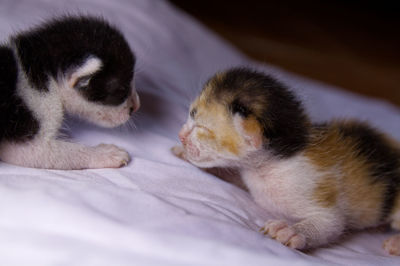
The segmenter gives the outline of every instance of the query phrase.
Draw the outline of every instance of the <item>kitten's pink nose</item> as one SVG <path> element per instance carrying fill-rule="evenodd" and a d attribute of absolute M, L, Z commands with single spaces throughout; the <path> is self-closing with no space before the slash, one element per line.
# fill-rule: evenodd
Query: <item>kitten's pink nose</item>
<path fill-rule="evenodd" d="M 140 105 L 140 99 L 136 91 L 135 90 L 130 98 L 130 102 L 131 106 L 129 109 L 129 115 L 133 115 L 131 114 L 135 112 L 139 109 Z"/>
<path fill-rule="evenodd" d="M 179 138 L 183 145 L 184 144 L 185 146 L 187 139 L 188 135 L 190 134 L 190 130 L 188 130 L 184 127 L 182 127 L 182 129 L 180 131 L 178 135 L 179 135 Z"/>

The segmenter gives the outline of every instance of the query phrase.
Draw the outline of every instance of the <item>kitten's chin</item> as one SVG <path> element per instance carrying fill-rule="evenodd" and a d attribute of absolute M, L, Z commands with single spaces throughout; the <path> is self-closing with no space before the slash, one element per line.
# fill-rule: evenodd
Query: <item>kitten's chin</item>
<path fill-rule="evenodd" d="M 186 158 L 190 161 L 189 162 L 198 167 L 202 168 L 206 168 L 223 167 L 228 167 L 228 166 L 225 162 L 218 160 L 213 159 L 205 160 L 194 160 L 190 158 Z"/>

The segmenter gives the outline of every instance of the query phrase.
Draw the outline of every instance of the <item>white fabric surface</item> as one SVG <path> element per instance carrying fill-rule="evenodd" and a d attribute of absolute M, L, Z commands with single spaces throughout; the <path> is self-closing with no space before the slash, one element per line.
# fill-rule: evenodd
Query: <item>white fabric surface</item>
<path fill-rule="evenodd" d="M 69 118 L 67 122 L 72 140 L 92 146 L 101 142 L 118 144 L 127 149 L 134 160 L 125 168 L 76 171 L 62 171 L 31 169 L 0 163 L 0 265 L 315 265 L 400 265 L 400 258 L 385 255 L 380 244 L 390 233 L 363 232 L 349 236 L 340 243 L 305 254 L 285 247 L 256 231 L 270 215 L 252 202 L 249 194 L 174 157 L 169 149 L 178 142 L 177 133 L 186 117 L 189 104 L 199 90 L 202 82 L 216 70 L 238 65 L 252 65 L 274 74 L 296 90 L 303 99 L 314 121 L 319 121 L 335 117 L 355 117 L 368 121 L 400 140 L 400 111 L 387 103 L 357 96 L 332 87 L 287 73 L 271 66 L 261 66 L 249 60 L 188 16 L 161 0 L 106 0 L 60 1 L 0 0 L 0 35 L 3 41 L 11 33 L 35 24 L 52 15 L 70 12 L 100 14 L 121 28 L 138 56 L 137 83 L 143 106 L 134 118 L 137 128 L 103 129 Z"/>

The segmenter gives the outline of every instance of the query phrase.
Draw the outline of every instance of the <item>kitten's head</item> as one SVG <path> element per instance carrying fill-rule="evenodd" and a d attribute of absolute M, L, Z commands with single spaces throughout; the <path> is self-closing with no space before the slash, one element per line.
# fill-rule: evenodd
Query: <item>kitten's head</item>
<path fill-rule="evenodd" d="M 188 119 L 182 128 L 179 134 L 180 139 L 185 149 L 185 157 L 194 164 L 200 167 L 217 167 L 238 166 L 258 152 L 269 152 L 272 156 L 289 157 L 303 148 L 307 141 L 309 123 L 300 104 L 292 93 L 281 84 L 269 76 L 246 68 L 234 68 L 222 73 L 218 73 L 206 83 L 201 93 L 191 105 Z"/>
<path fill-rule="evenodd" d="M 140 106 L 139 97 L 134 86 L 133 79 L 133 69 L 126 72 L 118 72 L 119 65 L 111 65 L 97 57 L 89 55 L 79 67 L 75 67 L 72 71 L 67 74 L 67 78 L 61 91 L 64 107 L 70 113 L 75 114 L 89 121 L 104 127 L 112 127 L 120 125 L 126 122 L 134 112 L 138 110 Z"/>
<path fill-rule="evenodd" d="M 127 121 L 133 112 L 137 110 L 140 105 L 139 98 L 133 83 L 134 77 L 135 57 L 122 33 L 102 18 L 86 16 L 67 16 L 49 22 L 37 30 L 35 34 L 46 40 L 48 45 L 46 52 L 52 54 L 50 62 L 41 64 L 42 72 L 50 72 L 55 76 L 61 91 L 63 103 L 66 110 L 96 124 L 107 127 L 117 126 Z M 19 44 L 23 41 L 22 36 Z"/>

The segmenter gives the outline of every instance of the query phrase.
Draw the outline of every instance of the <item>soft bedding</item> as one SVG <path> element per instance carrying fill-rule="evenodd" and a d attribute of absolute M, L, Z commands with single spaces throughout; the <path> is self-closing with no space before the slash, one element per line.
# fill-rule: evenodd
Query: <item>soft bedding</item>
<path fill-rule="evenodd" d="M 387 256 L 381 248 L 381 243 L 391 232 L 363 232 L 348 236 L 337 244 L 306 253 L 292 250 L 256 232 L 270 215 L 255 204 L 247 192 L 174 157 L 169 149 L 178 142 L 177 133 L 187 114 L 188 105 L 197 93 L 201 85 L 214 71 L 237 65 L 253 66 L 275 75 L 293 88 L 304 101 L 314 121 L 319 121 L 337 117 L 354 117 L 368 121 L 400 140 L 400 111 L 387 103 L 354 95 L 333 87 L 291 74 L 269 65 L 261 65 L 248 59 L 187 15 L 161 0 L 84 0 L 80 1 L 14 0 L 1 0 L 0 5 L 0 36 L 3 42 L 11 32 L 27 27 L 55 14 L 77 13 L 102 15 L 122 30 L 138 58 L 136 81 L 143 107 L 132 119 L 136 127 L 123 127 L 115 129 L 102 129 L 71 118 L 66 120 L 66 133 L 76 141 L 89 145 L 101 143 L 113 143 L 127 149 L 133 157 L 132 162 L 125 168 L 75 171 L 64 171 L 32 169 L 0 163 L 0 265 L 400 265 L 400 258 Z"/>

